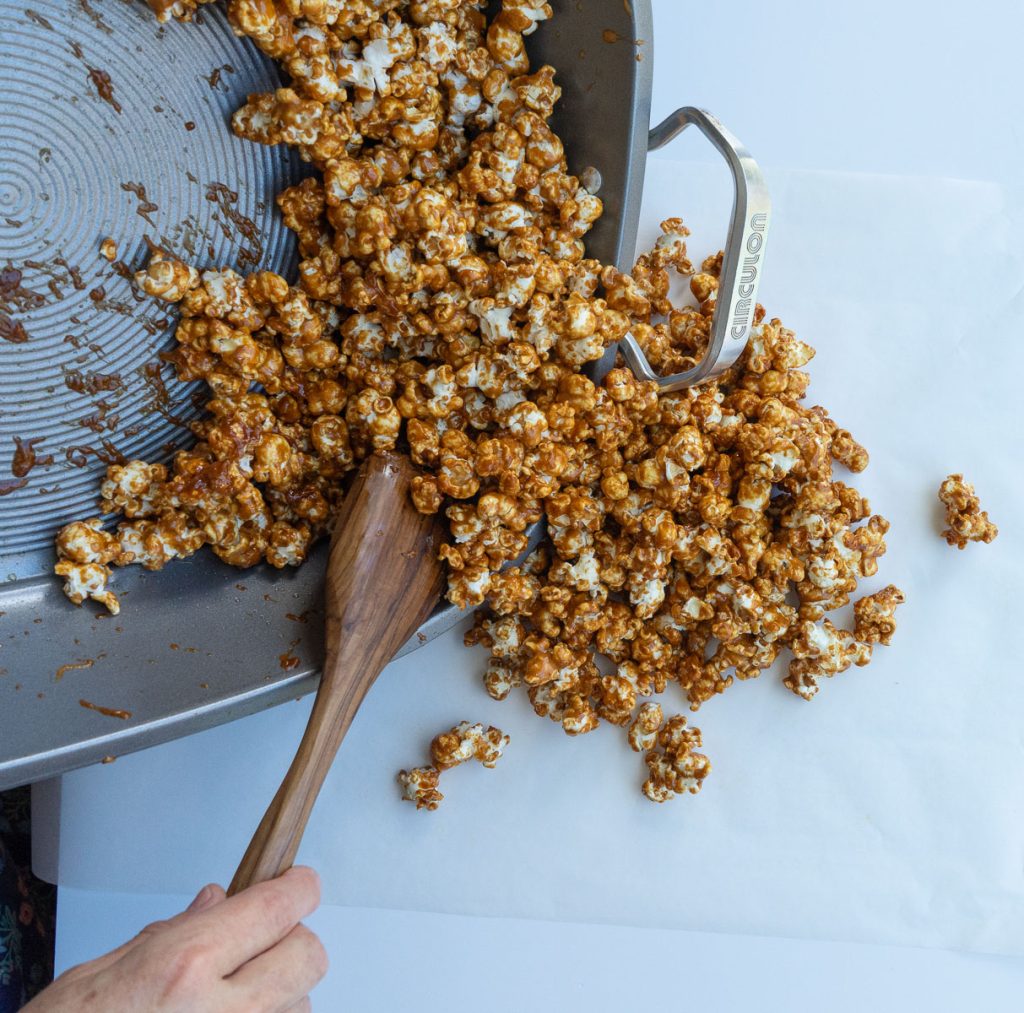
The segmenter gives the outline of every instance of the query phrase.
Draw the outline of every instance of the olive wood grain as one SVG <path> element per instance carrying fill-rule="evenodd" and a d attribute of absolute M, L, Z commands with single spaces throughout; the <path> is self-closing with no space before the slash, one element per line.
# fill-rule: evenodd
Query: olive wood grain
<path fill-rule="evenodd" d="M 399 648 L 411 637 L 436 604 L 444 582 L 438 554 L 442 533 L 436 517 L 418 514 L 411 501 L 408 488 L 415 471 L 407 458 L 397 455 L 374 455 L 365 461 L 340 509 L 333 535 L 325 584 L 326 653 L 322 677 L 308 725 L 290 768 L 253 837 L 228 891 L 231 895 L 253 884 L 272 879 L 291 867 L 315 801 L 339 747 L 368 689 Z"/>

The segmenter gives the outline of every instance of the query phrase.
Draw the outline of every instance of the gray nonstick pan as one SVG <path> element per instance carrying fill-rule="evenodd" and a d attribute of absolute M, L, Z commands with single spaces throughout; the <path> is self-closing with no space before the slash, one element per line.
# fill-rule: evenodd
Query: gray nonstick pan
<path fill-rule="evenodd" d="M 295 265 L 294 245 L 273 204 L 274 195 L 306 171 L 292 153 L 235 139 L 227 120 L 247 94 L 280 86 L 276 69 L 245 40 L 235 38 L 217 7 L 203 8 L 201 25 L 157 24 L 142 2 L 95 5 L 36 0 L 31 8 L 0 0 L 0 250 L 0 790 L 211 727 L 315 689 L 322 649 L 320 601 L 326 552 L 323 543 L 298 570 L 233 569 L 204 551 L 155 573 L 128 566 L 114 575 L 123 613 L 113 618 L 94 606 L 72 607 L 52 573 L 54 532 L 66 522 L 92 515 L 106 464 L 121 458 L 168 459 L 190 439 L 186 426 L 199 412 L 197 391 L 176 381 L 157 355 L 173 344 L 174 314 L 134 292 L 125 275 L 142 259 L 147 235 L 196 265 L 264 266 L 289 276 Z M 566 4 L 529 39 L 534 64 L 553 64 L 564 96 L 554 119 L 574 173 L 597 172 L 606 212 L 587 239 L 588 254 L 626 270 L 632 266 L 647 152 L 694 122 L 729 159 L 739 188 L 729 246 L 737 249 L 768 222 L 752 161 L 716 121 L 697 110 L 684 110 L 650 131 L 654 31 L 649 0 L 580 0 Z M 405 654 L 454 626 L 464 614 L 443 604 L 402 650 Z M 113 264 L 99 256 L 100 242 L 109 235 L 119 247 Z M 745 344 L 745 332 L 722 350 L 722 362 Z M 621 350 L 635 372 L 644 368 L 627 342 Z M 731 302 L 722 337 L 741 319 Z"/>

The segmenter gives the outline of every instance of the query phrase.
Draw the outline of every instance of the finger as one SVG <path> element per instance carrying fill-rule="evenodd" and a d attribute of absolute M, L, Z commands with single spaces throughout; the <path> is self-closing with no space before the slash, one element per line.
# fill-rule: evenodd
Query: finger
<path fill-rule="evenodd" d="M 301 924 L 296 926 L 276 945 L 247 963 L 226 980 L 232 986 L 241 1008 L 263 1010 L 282 1013 L 301 1001 L 324 976 L 328 968 L 328 957 L 320 939 L 309 929 Z"/>
<path fill-rule="evenodd" d="M 223 887 L 216 884 L 208 884 L 202 888 L 186 909 L 168 919 L 156 921 L 146 926 L 134 937 L 120 947 L 99 960 L 112 962 L 122 957 L 140 944 L 165 933 L 205 910 L 209 910 L 226 899 L 226 893 Z"/>
<path fill-rule="evenodd" d="M 304 918 L 318 908 L 320 897 L 320 880 L 315 871 L 306 867 L 294 867 L 276 879 L 255 885 L 189 918 L 187 924 L 189 935 L 194 931 L 206 935 L 214 949 L 214 958 L 220 974 L 226 977 L 247 962 L 277 944 Z"/>
<path fill-rule="evenodd" d="M 226 892 L 223 887 L 216 884 L 208 884 L 202 888 L 183 913 L 186 915 L 193 914 L 210 909 L 226 899 Z"/>
<path fill-rule="evenodd" d="M 62 977 L 75 978 L 101 971 L 120 960 L 141 944 L 163 934 L 181 923 L 187 918 L 214 907 L 226 898 L 225 890 L 217 884 L 209 884 L 203 887 L 185 910 L 169 919 L 153 922 L 146 926 L 135 936 L 117 948 L 87 963 L 70 969 Z"/>

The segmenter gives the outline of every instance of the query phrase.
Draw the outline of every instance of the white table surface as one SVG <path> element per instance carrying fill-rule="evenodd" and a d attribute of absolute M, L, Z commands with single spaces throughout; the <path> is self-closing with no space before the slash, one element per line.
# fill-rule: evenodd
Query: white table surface
<path fill-rule="evenodd" d="M 1017 48 L 1024 26 L 1024 6 L 1013 0 L 982 0 L 969 6 L 939 5 L 923 0 L 866 0 L 855 6 L 797 0 L 772 5 L 743 0 L 700 6 L 675 0 L 654 0 L 657 48 L 654 119 L 683 103 L 707 105 L 738 132 L 765 166 L 909 175 L 928 175 L 1018 183 L 1024 135 L 1016 110 L 1022 82 Z M 390 911 L 330 906 L 310 920 L 332 954 L 334 971 L 317 992 L 317 1008 L 375 1011 L 448 1009 L 458 996 L 478 996 L 490 1010 L 623 1010 L 670 1001 L 717 1010 L 861 1010 L 998 1011 L 1020 1009 L 1024 995 L 1024 961 L 930 950 Z M 63 888 L 58 909 L 58 970 L 111 948 L 148 921 L 174 913 L 189 897 L 102 893 Z M 667 154 L 687 158 L 688 137 Z M 414 965 L 416 974 L 395 973 Z"/>
<path fill-rule="evenodd" d="M 1015 960 L 933 950 L 534 921 L 480 918 L 329 906 L 308 920 L 331 954 L 331 971 L 313 995 L 315 1011 L 364 1013 L 444 1013 L 477 1005 L 491 1013 L 631 1013 L 638 1010 L 702 1010 L 711 1013 L 913 1013 L 1018 1013 L 1024 993 L 1024 963 Z M 173 914 L 189 902 L 189 897 L 104 893 L 62 888 L 59 895 L 57 963 L 59 970 L 117 945 L 144 923 Z"/>

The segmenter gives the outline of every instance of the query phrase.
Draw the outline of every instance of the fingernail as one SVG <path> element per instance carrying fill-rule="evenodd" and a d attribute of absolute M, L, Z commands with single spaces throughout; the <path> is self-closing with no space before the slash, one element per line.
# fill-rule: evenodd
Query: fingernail
<path fill-rule="evenodd" d="M 215 896 L 214 890 L 210 884 L 202 888 L 188 907 L 187 911 L 193 913 L 202 911 L 211 906 Z"/>

